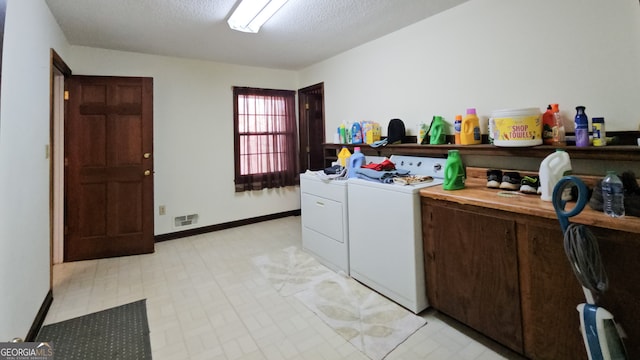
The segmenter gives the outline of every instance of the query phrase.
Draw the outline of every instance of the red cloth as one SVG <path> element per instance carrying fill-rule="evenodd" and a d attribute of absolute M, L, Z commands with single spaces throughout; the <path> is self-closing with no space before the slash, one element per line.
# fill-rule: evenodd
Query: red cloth
<path fill-rule="evenodd" d="M 395 170 L 395 166 L 394 163 L 387 159 L 386 158 L 383 162 L 378 164 L 372 163 L 362 166 L 364 168 L 372 169 L 378 171 L 388 171 Z"/>

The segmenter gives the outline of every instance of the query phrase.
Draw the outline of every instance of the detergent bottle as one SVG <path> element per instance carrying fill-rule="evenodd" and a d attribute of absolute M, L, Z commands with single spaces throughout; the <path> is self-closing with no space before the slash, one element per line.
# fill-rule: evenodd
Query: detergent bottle
<path fill-rule="evenodd" d="M 357 122 L 354 122 L 351 128 L 352 144 L 362 144 L 363 142 L 362 129 L 360 122 L 356 121 Z"/>
<path fill-rule="evenodd" d="M 454 137 L 456 146 L 461 144 L 461 133 L 462 115 L 457 115 L 455 116 L 454 129 L 455 133 Z"/>
<path fill-rule="evenodd" d="M 427 143 L 425 142 L 427 138 L 427 134 L 429 130 L 428 126 L 424 123 L 420 123 L 419 128 L 417 142 L 419 144 L 423 144 Z"/>
<path fill-rule="evenodd" d="M 479 119 L 476 114 L 476 108 L 468 108 L 466 114 L 462 121 L 461 134 L 460 132 L 461 141 L 461 145 L 481 144 L 481 136 L 479 123 Z"/>
<path fill-rule="evenodd" d="M 570 173 L 572 170 L 569 154 L 561 149 L 555 149 L 557 151 L 547 156 L 541 163 L 539 171 L 539 175 L 541 194 L 541 200 L 546 201 L 552 201 L 553 190 L 555 186 L 562 177 Z"/>
<path fill-rule="evenodd" d="M 433 145 L 445 144 L 446 136 L 444 132 L 445 122 L 441 116 L 434 116 L 429 129 L 430 140 L 430 144 Z"/>
<path fill-rule="evenodd" d="M 361 148 L 359 147 L 355 147 L 354 149 L 354 153 L 349 157 L 347 170 L 348 168 L 348 178 L 352 178 L 357 177 L 356 174 L 356 169 L 357 169 L 361 168 L 364 163 L 365 159 L 365 155 L 361 153 Z"/>
<path fill-rule="evenodd" d="M 345 167 L 346 167 L 347 163 L 347 161 L 351 155 L 350 151 L 345 147 L 343 147 L 339 153 L 338 156 L 340 166 Z"/>
<path fill-rule="evenodd" d="M 461 158 L 458 150 L 449 150 L 447 160 L 445 164 L 444 175 L 443 190 L 456 190 L 465 188 L 466 173 L 464 165 Z"/>
<path fill-rule="evenodd" d="M 338 130 L 339 142 L 345 144 L 347 143 L 346 136 L 346 130 L 345 125 L 343 122 L 338 128 Z"/>

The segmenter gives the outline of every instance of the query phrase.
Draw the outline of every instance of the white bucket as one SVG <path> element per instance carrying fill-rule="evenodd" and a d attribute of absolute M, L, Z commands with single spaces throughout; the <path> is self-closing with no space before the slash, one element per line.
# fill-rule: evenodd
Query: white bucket
<path fill-rule="evenodd" d="M 493 139 L 494 146 L 517 147 L 534 146 L 542 144 L 542 128 L 541 113 L 538 108 L 524 108 L 520 109 L 506 109 L 493 111 L 489 120 L 489 134 Z"/>

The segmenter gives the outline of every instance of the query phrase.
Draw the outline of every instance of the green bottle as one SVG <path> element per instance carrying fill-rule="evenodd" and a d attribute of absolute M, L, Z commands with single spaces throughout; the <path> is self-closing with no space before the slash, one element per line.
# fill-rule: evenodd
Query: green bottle
<path fill-rule="evenodd" d="M 449 150 L 447 160 L 445 164 L 444 175 L 443 190 L 456 190 L 465 188 L 466 173 L 464 165 L 461 158 L 458 150 Z"/>
<path fill-rule="evenodd" d="M 445 144 L 446 140 L 446 135 L 444 132 L 445 122 L 441 116 L 434 116 L 429 130 L 430 140 L 430 144 L 433 145 Z"/>

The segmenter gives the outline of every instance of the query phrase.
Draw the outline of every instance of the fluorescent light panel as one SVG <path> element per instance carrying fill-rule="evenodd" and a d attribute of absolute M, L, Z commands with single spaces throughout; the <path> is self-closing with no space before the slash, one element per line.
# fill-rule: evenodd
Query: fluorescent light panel
<path fill-rule="evenodd" d="M 236 9 L 229 18 L 228 21 L 230 28 L 239 31 L 246 32 L 257 33 L 262 25 L 289 0 L 242 0 Z"/>

